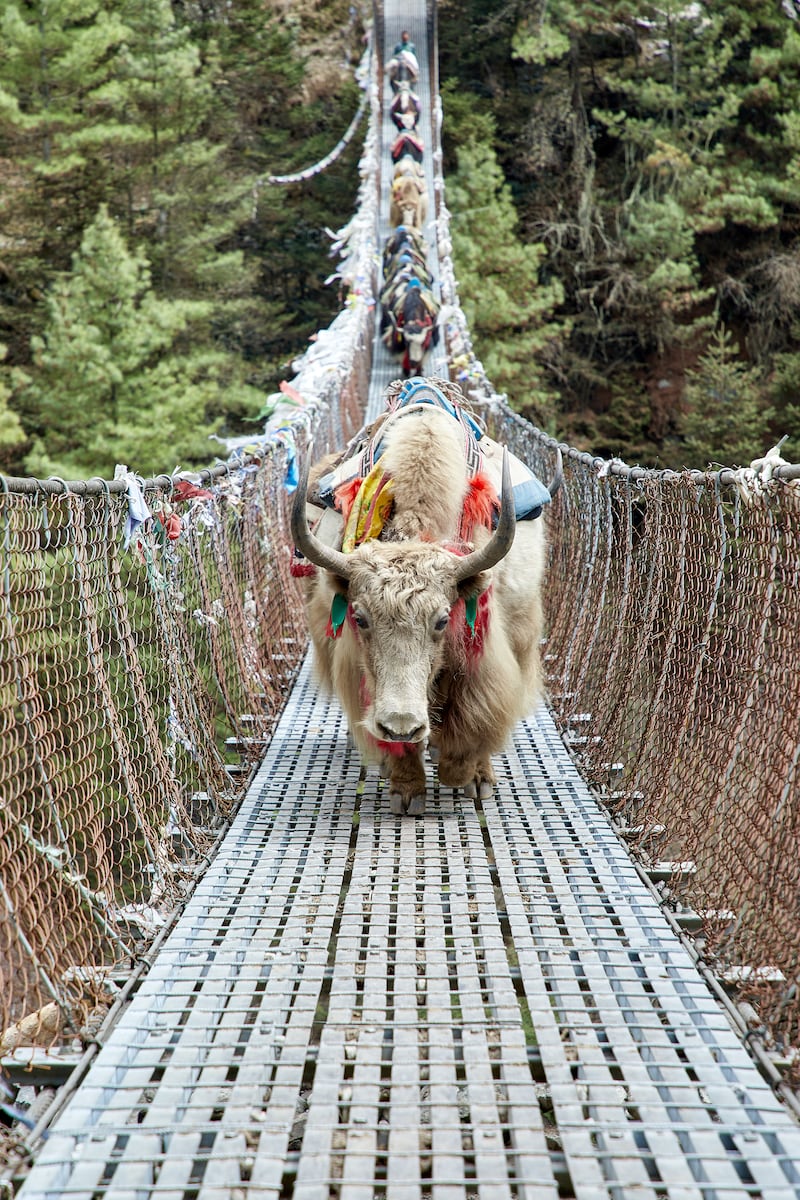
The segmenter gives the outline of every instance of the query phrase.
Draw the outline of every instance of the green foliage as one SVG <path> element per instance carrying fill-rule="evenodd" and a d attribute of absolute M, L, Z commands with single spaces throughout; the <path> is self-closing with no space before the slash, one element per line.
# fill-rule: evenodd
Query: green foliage
<path fill-rule="evenodd" d="M 473 141 L 490 145 L 495 141 L 497 124 L 487 101 L 478 99 L 460 87 L 455 80 L 445 80 L 439 88 L 443 107 L 443 133 L 446 145 L 454 148 L 461 145 L 466 141 Z M 455 169 L 457 162 L 454 152 L 451 168 Z"/>
<path fill-rule="evenodd" d="M 203 56 L 188 26 L 176 26 L 170 0 L 129 0 L 124 11 L 131 38 L 121 52 L 113 102 L 124 106 L 137 141 L 129 143 L 128 158 L 131 177 L 125 210 L 129 234 L 146 237 L 155 280 L 160 289 L 180 296 L 188 287 L 209 293 L 236 294 L 248 283 L 241 251 L 219 252 L 221 243 L 246 219 L 251 203 L 251 180 L 228 176 L 224 170 L 224 143 L 209 139 L 205 134 L 216 104 L 214 90 L 222 71 L 214 43 L 207 44 Z"/>
<path fill-rule="evenodd" d="M 781 452 L 788 461 L 795 462 L 800 461 L 800 390 L 797 385 L 800 374 L 800 350 L 776 354 L 765 387 L 767 399 L 774 412 L 772 427 L 778 436 L 786 434 L 788 440 Z"/>
<path fill-rule="evenodd" d="M 34 338 L 34 359 L 24 390 L 27 407 L 37 414 L 39 427 L 25 464 L 30 474 L 80 478 L 98 469 L 108 477 L 117 461 L 131 462 L 141 474 L 155 473 L 174 457 L 195 463 L 207 457 L 208 413 L 215 406 L 217 355 L 168 354 L 191 323 L 209 318 L 210 305 L 196 301 L 168 301 L 157 298 L 151 286 L 150 269 L 142 250 L 130 254 L 121 233 L 103 206 L 87 230 L 70 272 L 57 280 L 47 300 L 48 317 L 42 338 Z"/>
<path fill-rule="evenodd" d="M 765 402 L 765 391 L 757 370 L 743 361 L 729 331 L 720 327 L 709 341 L 707 350 L 700 358 L 696 369 L 689 372 L 686 393 L 688 410 L 683 420 L 683 433 L 687 457 L 685 465 L 703 469 L 710 464 L 743 466 L 764 453 L 770 443 L 770 423 L 775 411 Z"/>
<path fill-rule="evenodd" d="M 0 122 L 16 160 L 26 171 L 25 185 L 0 198 L 0 217 L 22 207 L 27 216 L 30 249 L 20 257 L 33 273 L 42 259 L 60 266 L 66 261 L 63 244 L 76 235 L 87 217 L 87 208 L 95 209 L 106 173 L 103 151 L 122 137 L 122 128 L 100 98 L 113 76 L 115 56 L 123 45 L 127 31 L 114 4 L 110 8 L 94 0 L 50 0 L 46 3 L 10 4 L 5 8 L 0 26 Z"/>
<path fill-rule="evenodd" d="M 512 54 L 530 63 L 543 64 L 554 63 L 570 54 L 577 48 L 580 38 L 601 33 L 606 29 L 618 30 L 640 12 L 640 8 L 624 0 L 611 0 L 607 3 L 580 2 L 576 0 L 553 0 L 531 12 L 529 5 L 519 4 L 516 9 L 516 22 L 511 41 Z"/>
<path fill-rule="evenodd" d="M 640 198 L 625 209 L 623 219 L 622 244 L 635 263 L 642 278 L 651 283 L 657 292 L 671 286 L 680 288 L 692 285 L 697 276 L 697 263 L 694 247 L 694 238 L 685 211 L 673 196 L 667 195 L 661 198 Z"/>
<path fill-rule="evenodd" d="M 591 446 L 593 452 L 606 457 L 623 457 L 632 462 L 654 461 L 659 453 L 651 432 L 651 410 L 649 398 L 641 380 L 631 371 L 621 371 L 616 378 L 608 383 L 608 407 L 596 417 L 592 430 Z"/>
<path fill-rule="evenodd" d="M 342 0 L 310 0 L 301 22 L 293 10 L 265 9 L 260 0 L 238 0 L 234 6 L 188 5 L 162 0 L 15 0 L 0 11 L 0 331 L 9 351 L 0 373 L 0 440 L 9 473 L 52 471 L 70 475 L 105 473 L 123 456 L 144 473 L 209 461 L 209 433 L 247 431 L 312 331 L 330 322 L 339 298 L 323 285 L 330 270 L 325 230 L 350 211 L 356 191 L 357 143 L 326 175 L 292 190 L 256 187 L 261 176 L 305 165 L 327 153 L 347 126 L 360 98 L 347 66 L 362 52 L 358 14 Z M 110 238 L 110 229 L 123 239 L 107 262 L 94 256 L 92 238 Z M 308 51 L 324 29 L 324 61 Z"/>
<path fill-rule="evenodd" d="M 696 336 L 699 321 L 692 316 L 701 298 L 711 298 L 711 292 L 701 290 L 699 264 L 696 256 L 694 234 L 686 211 L 672 195 L 659 198 L 638 197 L 624 208 L 620 218 L 619 239 L 620 256 L 606 304 L 609 313 L 619 314 L 624 321 L 635 309 L 640 324 L 639 341 L 643 346 L 654 347 L 661 353 L 669 346 Z"/>
<path fill-rule="evenodd" d="M 543 245 L 523 245 L 516 236 L 517 216 L 492 147 L 472 136 L 458 148 L 458 168 L 448 183 L 448 200 L 452 209 L 451 229 L 455 270 L 464 292 L 464 307 L 477 352 L 494 386 L 508 394 L 512 404 L 538 407 L 544 421 L 552 408 L 553 397 L 545 385 L 541 357 L 560 334 L 552 320 L 553 312 L 564 297 L 559 283 L 542 283 L 539 274 L 545 251 Z"/>
<path fill-rule="evenodd" d="M 546 247 L 538 276 L 560 281 L 565 295 L 552 320 L 560 327 L 557 352 L 540 358 L 547 390 L 559 393 L 561 436 L 613 448 L 614 452 L 682 465 L 688 455 L 755 457 L 770 419 L 763 377 L 775 352 L 791 357 L 800 347 L 800 333 L 791 286 L 798 243 L 797 181 L 800 173 L 800 31 L 779 5 L 760 0 L 733 5 L 714 0 L 696 5 L 670 0 L 656 6 L 552 0 L 542 6 L 496 0 L 464 8 L 443 0 L 439 8 L 442 75 L 457 96 L 480 97 L 479 119 L 494 119 L 493 146 L 520 218 L 518 241 Z M 684 408 L 694 412 L 695 392 L 682 393 L 681 349 L 703 350 L 718 311 L 731 328 L 746 330 L 738 363 L 753 370 L 743 401 L 728 412 L 742 436 L 684 426 L 695 440 L 690 447 L 675 443 Z M 789 368 L 778 405 L 778 432 L 799 433 L 796 408 L 786 394 Z M 651 405 L 652 379 L 670 381 L 661 399 Z M 474 303 L 464 278 L 459 275 L 462 304 Z M 457 148 L 447 141 L 446 162 L 454 163 Z M 713 340 L 708 353 L 720 354 Z"/>
<path fill-rule="evenodd" d="M 11 388 L 0 379 L 0 454 L 4 454 L 24 444 L 26 439 L 24 430 L 18 417 L 9 407 L 8 402 L 12 393 Z M 0 342 L 0 363 L 6 358 L 7 348 Z"/>
<path fill-rule="evenodd" d="M 532 23 L 525 22 L 517 28 L 512 38 L 511 49 L 514 56 L 534 64 L 544 64 L 563 57 L 570 51 L 570 38 L 547 19 L 542 19 L 541 23 L 532 27 Z"/>

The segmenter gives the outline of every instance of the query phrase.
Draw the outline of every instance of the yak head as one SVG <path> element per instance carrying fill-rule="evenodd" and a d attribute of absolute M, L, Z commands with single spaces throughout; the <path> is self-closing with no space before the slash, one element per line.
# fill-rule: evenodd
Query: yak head
<path fill-rule="evenodd" d="M 464 603 L 475 598 L 491 583 L 490 569 L 508 553 L 514 538 L 515 521 L 508 459 L 504 454 L 501 510 L 497 528 L 483 547 L 462 555 L 433 542 L 366 542 L 347 555 L 324 544 L 309 530 L 305 513 L 305 475 L 297 490 L 292 517 L 293 539 L 306 558 L 328 574 L 334 595 L 342 597 L 351 650 L 358 658 L 362 687 L 363 723 L 367 733 L 379 743 L 422 743 L 430 733 L 429 698 L 433 682 L 444 664 L 452 619 L 464 620 Z"/>
<path fill-rule="evenodd" d="M 413 277 L 409 282 L 402 299 L 402 332 L 409 364 L 409 369 L 417 373 L 422 364 L 426 352 L 433 340 L 434 318 L 423 299 L 421 283 Z"/>
<path fill-rule="evenodd" d="M 408 359 L 408 371 L 417 375 L 422 367 L 424 357 L 430 343 L 432 335 L 432 321 L 427 326 L 419 323 L 413 323 L 403 327 L 403 333 Z"/>

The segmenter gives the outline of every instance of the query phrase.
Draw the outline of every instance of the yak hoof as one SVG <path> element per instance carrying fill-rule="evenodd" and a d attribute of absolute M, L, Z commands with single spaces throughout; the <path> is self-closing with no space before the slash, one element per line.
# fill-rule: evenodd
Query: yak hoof
<path fill-rule="evenodd" d="M 493 795 L 494 787 L 491 781 L 482 779 L 478 785 L 474 780 L 464 787 L 464 795 L 470 799 L 479 799 L 482 801 L 488 799 Z"/>
<path fill-rule="evenodd" d="M 401 793 L 393 792 L 389 794 L 389 806 L 390 812 L 394 815 L 402 815 L 419 816 L 424 815 L 426 806 L 426 799 L 424 795 L 417 795 L 409 797 L 404 797 Z"/>

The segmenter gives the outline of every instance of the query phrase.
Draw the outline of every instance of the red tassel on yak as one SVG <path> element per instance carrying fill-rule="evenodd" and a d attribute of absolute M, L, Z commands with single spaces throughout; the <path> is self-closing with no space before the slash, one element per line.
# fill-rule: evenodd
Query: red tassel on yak
<path fill-rule="evenodd" d="M 317 569 L 315 565 L 307 560 L 296 549 L 290 565 L 290 573 L 292 577 L 310 577 L 316 575 Z"/>
<path fill-rule="evenodd" d="M 472 541 L 473 531 L 478 527 L 491 529 L 494 515 L 499 509 L 499 499 L 494 486 L 485 474 L 479 472 L 470 480 L 469 489 L 464 501 L 461 523 L 461 537 L 466 541 Z"/>

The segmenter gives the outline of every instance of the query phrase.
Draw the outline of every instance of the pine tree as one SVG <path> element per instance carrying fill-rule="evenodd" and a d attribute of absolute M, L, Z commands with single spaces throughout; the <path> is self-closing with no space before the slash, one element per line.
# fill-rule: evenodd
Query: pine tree
<path fill-rule="evenodd" d="M 123 126 L 105 116 L 105 106 L 98 96 L 113 76 L 115 56 L 127 33 L 114 4 L 108 5 L 95 0 L 23 0 L 5 6 L 0 23 L 0 128 L 27 178 L 24 197 L 43 239 L 43 248 L 48 255 L 86 222 L 87 210 L 102 190 L 107 169 L 101 149 L 119 140 Z M 2 213 L 19 206 L 21 196 L 18 188 L 3 200 Z"/>
<path fill-rule="evenodd" d="M 240 249 L 221 245 L 247 217 L 252 201 L 252 177 L 237 177 L 226 170 L 223 142 L 210 139 L 208 129 L 217 110 L 215 87 L 223 75 L 215 43 L 209 42 L 202 53 L 187 23 L 178 23 L 169 0 L 120 0 L 130 37 L 120 53 L 116 80 L 108 90 L 108 103 L 124 109 L 136 138 L 128 144 L 127 220 L 129 237 L 145 240 L 156 286 L 175 297 L 196 291 L 233 296 L 241 295 L 253 281 Z"/>
<path fill-rule="evenodd" d="M 26 440 L 26 435 L 17 415 L 9 408 L 8 403 L 13 390 L 0 378 L 0 462 L 23 445 Z M 0 342 L 0 363 L 6 358 L 7 348 Z"/>
<path fill-rule="evenodd" d="M 696 369 L 688 373 L 686 396 L 688 410 L 682 421 L 682 431 L 687 457 L 686 466 L 703 469 L 710 465 L 746 465 L 763 453 L 771 441 L 770 422 L 774 414 L 765 399 L 766 391 L 756 368 L 743 361 L 729 331 L 721 326 L 710 339 L 707 350 L 700 358 Z"/>
<path fill-rule="evenodd" d="M 208 436 L 217 426 L 208 416 L 219 404 L 217 377 L 224 365 L 223 356 L 205 351 L 195 355 L 180 350 L 180 335 L 209 316 L 212 307 L 200 301 L 161 301 L 152 290 L 149 265 L 141 249 L 132 253 L 104 205 L 85 234 L 71 270 L 56 281 L 46 302 L 48 316 L 43 336 L 34 339 L 34 364 L 23 383 L 22 401 L 39 417 L 38 429 L 25 465 L 30 474 L 81 478 L 92 474 L 112 475 L 116 462 L 125 462 L 142 475 L 165 470 L 165 464 L 195 465 L 208 459 Z"/>
<path fill-rule="evenodd" d="M 115 54 L 126 33 L 114 5 L 94 0 L 22 0 L 4 5 L 0 17 L 0 149 L 3 185 L 0 189 L 0 225 L 4 234 L 3 259 L 10 283 L 0 294 L 0 314 L 11 363 L 21 362 L 42 314 L 39 300 L 53 272 L 67 268 L 82 231 L 104 196 L 112 166 L 101 146 L 116 143 L 121 136 L 120 125 L 106 115 L 95 94 L 113 75 Z"/>
<path fill-rule="evenodd" d="M 91 0 L 13 0 L 4 6 L 2 16 L 2 90 L 5 114 L 21 128 L 37 134 L 42 162 L 50 162 L 55 152 L 55 138 L 75 125 L 75 96 L 85 100 L 109 77 L 114 49 L 125 39 L 126 31 L 118 16 L 118 4 Z"/>
<path fill-rule="evenodd" d="M 523 245 L 516 236 L 517 217 L 509 192 L 492 146 L 473 137 L 459 146 L 457 171 L 448 182 L 448 202 L 452 212 L 451 225 L 454 266 L 462 291 L 462 301 L 478 354 L 494 386 L 508 393 L 512 405 L 533 407 L 544 424 L 553 416 L 554 396 L 546 384 L 543 354 L 560 337 L 561 329 L 551 320 L 564 295 L 558 282 L 542 282 L 539 275 L 545 253 L 543 245 Z"/>
<path fill-rule="evenodd" d="M 7 6 L 2 17 L 0 56 L 0 127 L 8 136 L 21 171 L 20 182 L 5 203 L 18 222 L 20 206 L 42 239 L 34 254 L 28 253 L 28 275 L 64 267 L 101 201 L 125 217 L 128 238 L 146 242 L 157 286 L 178 296 L 194 288 L 240 296 L 254 281 L 239 247 L 222 245 L 247 217 L 252 203 L 252 175 L 233 177 L 224 164 L 225 143 L 212 141 L 205 133 L 218 107 L 215 87 L 223 72 L 213 43 L 206 46 L 202 57 L 189 26 L 177 24 L 169 0 L 115 0 L 109 5 L 93 0 L 41 0 Z"/>

